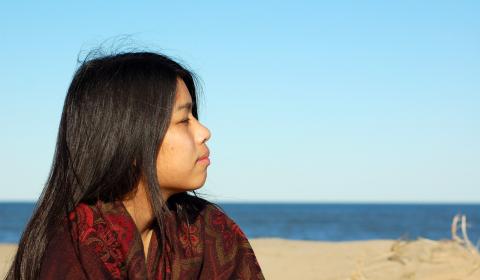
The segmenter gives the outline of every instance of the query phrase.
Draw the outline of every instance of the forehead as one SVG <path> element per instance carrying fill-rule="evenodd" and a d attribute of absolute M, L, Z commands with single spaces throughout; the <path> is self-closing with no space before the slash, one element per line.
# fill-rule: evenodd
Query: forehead
<path fill-rule="evenodd" d="M 176 97 L 176 103 L 178 104 L 182 104 L 193 101 L 192 100 L 190 94 L 186 85 L 183 80 L 178 78 L 177 80 Z"/>

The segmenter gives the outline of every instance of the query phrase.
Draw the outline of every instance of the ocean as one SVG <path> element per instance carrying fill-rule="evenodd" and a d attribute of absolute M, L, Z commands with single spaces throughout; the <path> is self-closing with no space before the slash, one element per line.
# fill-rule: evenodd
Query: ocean
<path fill-rule="evenodd" d="M 450 239 L 452 218 L 457 214 L 466 214 L 468 225 L 467 230 L 471 241 L 475 245 L 480 238 L 480 205 L 462 204 L 335 204 L 275 203 L 218 203 L 241 228 L 248 238 L 273 237 L 298 240 L 341 241 L 382 239 L 414 239 L 421 237 L 432 239 Z M 0 243 L 15 243 L 19 240 L 21 233 L 33 211 L 34 203 L 18 203 L 0 202 Z"/>

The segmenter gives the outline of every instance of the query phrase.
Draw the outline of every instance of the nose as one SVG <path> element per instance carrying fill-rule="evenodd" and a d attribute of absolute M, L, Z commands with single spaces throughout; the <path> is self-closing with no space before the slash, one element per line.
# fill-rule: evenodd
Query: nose
<path fill-rule="evenodd" d="M 203 142 L 205 142 L 209 140 L 211 136 L 211 134 L 210 130 L 206 127 L 202 125 L 204 127 L 205 133 Z"/>
<path fill-rule="evenodd" d="M 198 135 L 200 142 L 203 143 L 209 140 L 211 136 L 211 133 L 209 129 L 205 126 L 202 123 L 198 122 L 200 128 L 197 135 Z"/>

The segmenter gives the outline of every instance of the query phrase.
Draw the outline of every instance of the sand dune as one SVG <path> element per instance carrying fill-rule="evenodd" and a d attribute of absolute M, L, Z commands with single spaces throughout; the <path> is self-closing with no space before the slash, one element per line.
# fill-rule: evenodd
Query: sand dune
<path fill-rule="evenodd" d="M 378 240 L 370 241 L 334 242 L 300 241 L 271 238 L 262 238 L 258 239 L 249 239 L 267 279 L 311 279 L 340 280 L 394 280 L 398 279 L 435 280 L 469 280 L 480 279 L 480 255 L 475 251 L 469 250 L 458 242 L 450 240 L 436 241 L 425 239 L 420 239 L 413 241 Z M 0 277 L 4 276 L 17 246 L 10 244 L 2 244 L 0 248 Z"/>

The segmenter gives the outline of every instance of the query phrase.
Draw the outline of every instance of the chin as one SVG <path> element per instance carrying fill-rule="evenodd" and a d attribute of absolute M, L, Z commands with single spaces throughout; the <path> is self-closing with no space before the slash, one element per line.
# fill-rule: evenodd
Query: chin
<path fill-rule="evenodd" d="M 192 186 L 190 190 L 190 191 L 199 189 L 203 187 L 205 183 L 205 180 L 202 180 L 202 181 L 196 184 L 190 185 Z"/>
<path fill-rule="evenodd" d="M 190 191 L 195 190 L 202 188 L 204 184 L 201 184 L 197 186 L 191 188 Z"/>

